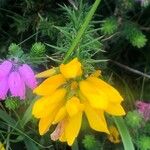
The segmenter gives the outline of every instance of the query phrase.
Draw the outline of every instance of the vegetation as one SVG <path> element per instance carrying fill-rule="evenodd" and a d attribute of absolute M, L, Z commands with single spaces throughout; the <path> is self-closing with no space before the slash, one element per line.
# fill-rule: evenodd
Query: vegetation
<path fill-rule="evenodd" d="M 130 150 L 134 149 L 143 150 L 149 150 L 150 146 L 150 85 L 150 50 L 150 20 L 149 16 L 150 12 L 150 4 L 149 0 L 82 0 L 37 0 L 17 0 L 0 0 L 0 65 L 0 143 L 0 150 L 2 146 L 7 150 L 12 149 L 17 150 L 21 149 L 28 150 L 38 150 L 42 149 L 63 150 L 67 149 L 78 150 L 125 150 Z M 50 135 L 54 130 L 55 126 L 52 126 L 44 136 L 39 135 L 38 126 L 38 120 L 32 116 L 32 110 L 35 103 L 39 97 L 33 93 L 31 85 L 24 81 L 26 85 L 26 96 L 24 100 L 20 100 L 21 95 L 15 95 L 14 91 L 8 90 L 7 94 L 2 95 L 4 90 L 3 76 L 3 72 L 6 72 L 2 64 L 6 60 L 13 62 L 12 72 L 17 68 L 18 73 L 20 67 L 27 63 L 30 66 L 35 74 L 51 68 L 56 67 L 56 75 L 59 71 L 58 66 L 68 63 L 76 57 L 82 62 L 82 67 L 84 74 L 84 78 L 95 72 L 94 76 L 99 77 L 117 89 L 124 99 L 122 105 L 127 115 L 115 117 L 105 113 L 107 123 L 110 134 L 94 131 L 90 127 L 86 117 L 83 117 L 80 132 L 73 145 L 69 146 L 63 142 L 50 140 Z M 37 78 L 38 85 L 44 80 Z M 101 69 L 101 74 L 96 71 Z M 18 83 L 18 79 L 13 79 Z"/>

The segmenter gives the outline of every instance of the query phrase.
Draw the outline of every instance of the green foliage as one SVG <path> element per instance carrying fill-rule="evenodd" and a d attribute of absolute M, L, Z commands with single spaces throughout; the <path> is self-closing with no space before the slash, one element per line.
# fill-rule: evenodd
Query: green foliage
<path fill-rule="evenodd" d="M 26 51 L 26 48 L 25 50 L 20 46 L 14 43 L 10 44 L 9 48 L 8 49 L 8 53 L 7 57 L 8 59 L 12 59 L 18 63 L 24 63 L 28 62 L 26 63 L 34 65 L 32 64 L 36 65 L 35 66 L 42 63 L 46 61 L 45 52 L 46 54 L 46 48 L 44 44 L 40 42 L 35 42 L 32 46 L 30 50 Z"/>
<path fill-rule="evenodd" d="M 150 148 L 150 137 L 148 136 L 143 135 L 141 136 L 140 136 L 137 142 L 138 148 L 142 150 L 149 150 Z"/>
<path fill-rule="evenodd" d="M 146 37 L 136 26 L 131 23 L 125 23 L 124 28 L 124 34 L 127 40 L 129 40 L 132 45 L 137 47 L 140 48 L 144 47 L 147 41 Z"/>
<path fill-rule="evenodd" d="M 110 35 L 116 32 L 118 28 L 118 25 L 117 18 L 113 17 L 110 17 L 103 20 L 104 21 L 101 26 L 102 26 L 101 29 L 101 31 L 102 33 L 108 35 L 106 34 Z"/>
<path fill-rule="evenodd" d="M 128 149 L 133 150 L 134 150 L 134 146 L 131 135 L 127 126 L 126 125 L 126 124 L 123 118 L 121 117 L 113 117 L 115 123 L 117 127 L 121 137 L 124 147 L 125 150 L 130 150 Z"/>
<path fill-rule="evenodd" d="M 7 99 L 5 101 L 5 107 L 9 109 L 10 110 L 14 110 L 18 108 L 19 108 L 20 104 L 20 103 L 19 99 L 12 97 L 7 97 Z"/>
<path fill-rule="evenodd" d="M 149 6 L 150 2 L 149 0 L 144 0 L 141 2 L 141 6 L 146 8 L 147 7 Z"/>
<path fill-rule="evenodd" d="M 100 150 L 102 146 L 100 142 L 101 141 L 99 141 L 92 135 L 85 135 L 84 140 L 83 138 L 82 142 L 86 150 L 93 150 L 91 149 L 96 150 Z"/>
<path fill-rule="evenodd" d="M 13 15 L 15 16 L 9 16 L 12 20 L 13 18 L 14 23 L 12 24 L 11 25 L 12 28 L 16 28 L 17 30 L 17 34 L 19 35 L 21 33 L 28 31 L 29 27 L 29 26 L 31 23 L 31 22 L 30 18 L 26 18 L 20 15 L 16 14 Z"/>
<path fill-rule="evenodd" d="M 44 17 L 40 14 L 38 14 L 39 20 L 37 27 L 37 31 L 38 31 L 40 32 L 42 36 L 49 36 L 52 40 L 56 38 L 57 32 L 58 31 L 54 28 L 55 24 L 60 24 L 59 20 L 60 21 L 61 21 L 57 15 L 56 14 L 52 14 L 48 15 L 45 17 Z M 57 22 L 55 21 L 57 18 Z"/>
<path fill-rule="evenodd" d="M 134 8 L 134 6 L 135 0 L 124 0 L 119 2 L 122 2 L 122 8 L 126 10 L 130 10 Z"/>
<path fill-rule="evenodd" d="M 143 120 L 141 115 L 136 111 L 129 111 L 126 116 L 125 119 L 128 126 L 134 129 L 135 128 L 139 128 L 143 125 L 141 124 Z"/>
<path fill-rule="evenodd" d="M 35 57 L 44 56 L 46 51 L 45 45 L 44 44 L 40 42 L 37 42 L 33 44 L 31 49 L 30 54 L 31 55 Z"/>
<path fill-rule="evenodd" d="M 142 130 L 143 133 L 149 135 L 150 135 L 150 122 L 146 122 L 146 123 L 143 129 Z"/>
<path fill-rule="evenodd" d="M 145 0 L 141 2 L 137 2 L 136 0 L 116 0 L 118 1 L 107 0 L 101 1 L 101 4 L 98 8 L 96 13 L 93 17 L 93 21 L 87 24 L 81 34 L 80 30 L 83 26 L 86 17 L 92 5 L 93 1 L 89 0 L 70 0 L 66 1 L 52 0 L 41 0 L 37 1 L 33 0 L 17 1 L 0 0 L 0 54 L 2 59 L 5 58 L 12 59 L 20 63 L 29 63 L 39 70 L 38 65 L 40 65 L 42 71 L 45 67 L 55 65 L 51 61 L 58 63 L 63 63 L 61 61 L 75 41 L 75 47 L 67 59 L 77 56 L 82 62 L 86 73 L 89 73 L 94 70 L 95 66 L 99 69 L 103 68 L 111 70 L 111 75 L 106 73 L 109 79 L 112 80 L 113 76 L 117 73 L 116 81 L 120 84 L 119 76 L 127 86 L 125 86 L 125 90 L 121 90 L 119 86 L 120 91 L 122 91 L 126 103 L 128 98 L 132 97 L 132 105 L 126 107 L 129 111 L 125 117 L 125 121 L 122 119 L 116 121 L 123 142 L 126 149 L 133 149 L 132 140 L 139 149 L 144 150 L 149 149 L 150 123 L 148 122 L 144 122 L 141 116 L 135 111 L 133 105 L 135 98 L 139 98 L 138 96 L 142 87 L 145 91 L 145 81 L 149 86 L 149 82 L 144 78 L 131 74 L 124 70 L 124 68 L 112 67 L 113 63 L 108 63 L 107 67 L 105 62 L 109 59 L 122 63 L 141 71 L 146 72 L 150 70 L 149 55 L 149 36 L 150 38 L 149 29 L 150 20 L 149 17 L 149 1 Z M 31 114 L 33 105 L 34 98 L 28 93 L 29 100 L 26 103 L 13 98 L 8 97 L 4 103 L 1 103 L 2 108 L 0 111 L 0 138 L 2 138 L 5 143 L 14 149 L 18 148 L 19 143 L 23 144 L 23 149 L 53 149 L 58 150 L 63 149 L 67 149 L 66 145 L 56 142 L 51 143 L 49 136 L 39 136 L 37 128 Z M 84 139 L 78 142 L 82 149 L 91 150 L 98 150 L 108 143 L 101 143 L 101 141 L 106 141 L 105 136 L 89 135 L 85 135 Z M 107 149 L 120 149 L 123 147 L 121 143 L 116 145 L 111 144 Z M 138 94 L 133 93 L 133 97 L 131 93 L 130 86 L 132 85 L 138 89 Z M 81 36 L 76 42 L 75 40 L 79 32 Z M 50 57 L 45 57 L 45 53 Z M 144 95 L 148 93 L 148 91 L 143 93 Z M 109 123 L 110 119 L 111 118 L 107 118 Z M 139 47 L 143 50 L 138 50 Z M 129 69 L 125 66 L 126 70 Z M 51 60 L 50 62 L 47 58 Z M 5 112 L 5 107 L 7 108 Z"/>
<path fill-rule="evenodd" d="M 10 44 L 10 45 L 8 49 L 9 53 L 8 53 L 10 58 L 13 57 L 21 57 L 24 53 L 21 47 L 14 43 Z"/>
<path fill-rule="evenodd" d="M 64 49 L 68 50 L 71 44 L 71 43 L 76 36 L 78 31 L 82 24 L 86 14 L 85 12 L 89 11 L 88 10 L 87 5 L 85 5 L 83 4 L 81 8 L 80 7 L 78 11 L 73 10 L 73 9 L 66 6 L 64 7 L 62 7 L 65 11 L 68 16 L 66 17 L 69 19 L 67 25 L 66 23 L 66 27 L 57 27 L 57 29 L 61 32 L 60 34 L 60 38 L 58 38 L 58 46 L 63 46 Z M 87 29 L 82 38 L 82 39 L 78 45 L 76 52 L 81 54 L 80 57 L 82 57 L 82 55 L 86 56 L 90 56 L 89 55 L 90 50 L 91 52 L 97 50 L 99 48 L 101 48 L 101 44 L 99 40 L 97 39 L 96 38 L 96 32 L 95 32 L 92 24 L 90 24 Z"/>
<path fill-rule="evenodd" d="M 66 25 L 64 27 L 60 26 L 53 26 L 60 32 L 57 39 L 57 45 L 55 46 L 47 43 L 47 46 L 54 49 L 55 52 L 56 50 L 58 55 L 62 54 L 64 55 L 69 49 L 72 45 L 71 45 L 74 41 L 75 40 L 79 30 L 82 26 L 83 25 L 85 16 L 86 16 L 89 9 L 89 6 L 81 1 L 77 10 L 67 6 L 61 6 L 67 19 Z M 74 51 L 70 56 L 71 58 L 71 55 L 77 56 L 80 60 L 84 60 L 88 61 L 88 63 L 84 62 L 82 63 L 90 66 L 84 66 L 88 69 L 85 70 L 89 73 L 92 68 L 93 63 L 91 59 L 91 55 L 93 58 L 95 55 L 99 56 L 99 59 L 103 59 L 105 58 L 102 52 L 103 52 L 103 46 L 101 41 L 102 37 L 98 34 L 97 30 L 92 22 L 90 22 L 87 26 L 87 27 L 81 39 L 76 46 Z"/>

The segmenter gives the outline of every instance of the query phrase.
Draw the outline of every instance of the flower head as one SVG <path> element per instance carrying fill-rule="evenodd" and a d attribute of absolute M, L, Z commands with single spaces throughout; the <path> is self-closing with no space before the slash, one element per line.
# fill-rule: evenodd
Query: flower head
<path fill-rule="evenodd" d="M 138 111 L 143 117 L 145 121 L 146 121 L 150 120 L 150 103 L 146 103 L 141 101 L 137 101 L 136 104 Z"/>
<path fill-rule="evenodd" d="M 20 66 L 15 62 L 8 60 L 6 60 L 2 62 L 0 66 L 0 99 L 2 99 L 2 100 L 6 98 L 8 92 L 10 91 L 11 95 L 15 97 L 20 97 L 20 99 L 25 99 L 25 86 L 30 87 L 28 88 L 34 89 L 36 86 L 36 79 L 34 73 L 28 64 L 24 64 Z"/>
<path fill-rule="evenodd" d="M 77 58 L 74 59 L 67 64 L 61 64 L 60 67 L 60 72 L 63 74 L 66 79 L 68 79 L 75 78 L 82 75 L 81 63 L 79 62 Z"/>
<path fill-rule="evenodd" d="M 48 78 L 36 88 L 33 92 L 44 97 L 38 99 L 35 103 L 33 107 L 32 113 L 35 117 L 40 119 L 39 124 L 39 131 L 40 135 L 45 134 L 49 129 L 51 125 L 57 125 L 55 131 L 51 134 L 51 138 L 54 140 L 58 139 L 63 142 L 67 142 L 69 146 L 72 145 L 80 130 L 81 125 L 82 121 L 82 115 L 84 112 L 88 120 L 91 128 L 97 131 L 105 132 L 109 134 L 109 129 L 108 129 L 104 114 L 105 112 L 111 115 L 121 116 L 125 114 L 125 112 L 121 105 L 123 99 L 117 90 L 110 85 L 97 77 L 101 74 L 99 72 L 95 75 L 91 75 L 87 77 L 88 78 L 83 77 L 82 65 L 77 58 L 74 59 L 66 64 L 61 64 L 56 75 L 56 72 Z M 44 77 L 48 75 L 52 71 L 48 71 L 36 76 Z"/>

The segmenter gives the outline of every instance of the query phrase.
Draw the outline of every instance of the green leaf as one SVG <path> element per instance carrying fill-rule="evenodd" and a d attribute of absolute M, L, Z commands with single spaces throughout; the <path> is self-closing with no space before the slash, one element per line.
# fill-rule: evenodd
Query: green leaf
<path fill-rule="evenodd" d="M 1 110 L 0 111 L 0 118 L 4 121 L 12 126 L 16 126 L 17 122 L 10 116 L 9 117 L 9 113 L 8 115 L 5 111 Z"/>
<path fill-rule="evenodd" d="M 122 117 L 113 117 L 113 118 L 118 129 L 120 133 L 124 147 L 124 150 L 135 150 L 134 146 L 132 142 L 132 139 L 130 135 L 127 127 Z"/>
<path fill-rule="evenodd" d="M 71 150 L 79 150 L 78 143 L 77 139 L 76 139 L 73 144 L 71 148 Z"/>
<path fill-rule="evenodd" d="M 70 33 L 66 31 L 64 27 L 54 26 L 55 28 L 65 35 L 65 37 L 71 40 L 71 38 Z"/>
<path fill-rule="evenodd" d="M 35 100 L 34 98 L 25 112 L 23 117 L 21 121 L 20 122 L 20 123 L 23 128 L 26 124 L 27 123 L 31 120 L 32 116 L 32 108 L 34 103 L 37 99 L 36 97 Z"/>
<path fill-rule="evenodd" d="M 24 141 L 25 145 L 27 150 L 39 150 L 39 149 L 34 142 L 33 142 L 27 138 L 25 138 Z"/>
<path fill-rule="evenodd" d="M 47 43 L 44 44 L 47 45 L 47 46 L 55 49 L 59 51 L 65 52 L 67 50 L 60 47 L 55 46 Z"/>

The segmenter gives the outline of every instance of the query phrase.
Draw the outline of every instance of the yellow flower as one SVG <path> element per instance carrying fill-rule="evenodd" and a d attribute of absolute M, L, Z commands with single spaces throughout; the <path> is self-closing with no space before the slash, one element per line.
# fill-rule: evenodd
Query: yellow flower
<path fill-rule="evenodd" d="M 121 102 L 123 99 L 119 93 L 118 91 L 108 84 L 100 79 L 95 77 L 88 77 L 87 79 L 82 81 L 79 83 L 81 92 L 85 98 L 86 98 L 89 103 L 93 108 L 100 109 L 112 115 L 116 115 L 118 116 L 125 115 L 125 112 L 121 105 Z"/>
<path fill-rule="evenodd" d="M 120 116 L 125 114 L 125 112 L 121 105 L 123 99 L 117 90 L 102 80 L 97 77 L 101 75 L 99 70 L 85 79 L 81 79 L 82 74 L 81 63 L 76 58 L 67 64 L 61 64 L 59 68 L 56 73 L 52 76 L 49 74 L 50 70 L 48 72 L 39 74 L 38 77 L 50 76 L 34 90 L 34 94 L 35 93 L 44 97 L 38 99 L 33 106 L 32 113 L 35 117 L 39 119 L 39 131 L 40 135 L 45 134 L 49 129 L 51 125 L 56 125 L 56 129 L 54 131 L 51 135 L 52 140 L 59 140 L 63 142 L 67 142 L 69 146 L 72 145 L 80 130 L 81 125 L 82 121 L 82 116 L 84 112 L 91 128 L 97 131 L 104 132 L 108 134 L 110 132 L 107 126 L 107 123 L 105 119 L 104 113 L 109 113 L 107 114 L 113 115 Z"/>
<path fill-rule="evenodd" d="M 108 135 L 108 139 L 113 143 L 115 144 L 120 143 L 120 138 L 119 133 L 115 126 L 110 126 L 109 128 L 110 134 Z"/>
<path fill-rule="evenodd" d="M 57 68 L 54 68 L 47 70 L 36 75 L 36 78 L 45 78 L 55 75 L 57 71 Z"/>
<path fill-rule="evenodd" d="M 58 74 L 56 75 L 55 75 L 51 77 L 50 77 L 47 79 L 41 84 L 36 88 L 35 88 L 33 92 L 39 95 L 44 96 L 54 94 L 52 93 L 56 91 L 55 90 L 65 83 L 65 79 L 63 75 L 62 74 Z"/>
<path fill-rule="evenodd" d="M 79 62 L 77 58 L 75 58 L 67 64 L 61 64 L 60 67 L 60 71 L 64 76 L 64 77 L 68 79 L 73 78 L 75 78 L 82 75 L 81 63 Z"/>
<path fill-rule="evenodd" d="M 4 146 L 0 141 L 0 150 L 5 150 Z"/>

